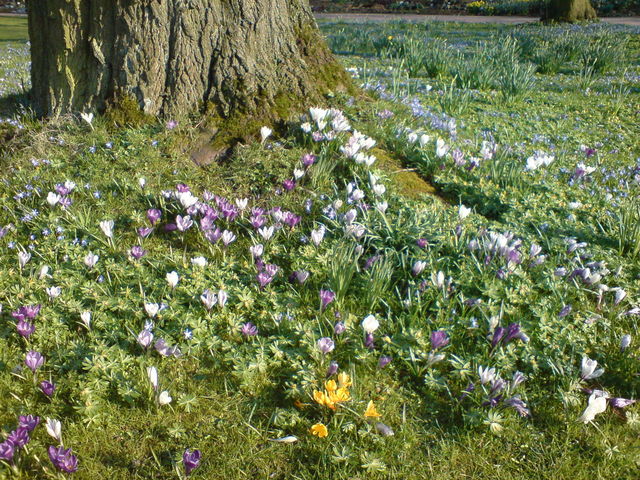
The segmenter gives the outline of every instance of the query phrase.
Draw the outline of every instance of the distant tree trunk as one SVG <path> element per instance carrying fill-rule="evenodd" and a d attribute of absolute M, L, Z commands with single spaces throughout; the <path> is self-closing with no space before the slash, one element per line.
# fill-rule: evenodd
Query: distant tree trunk
<path fill-rule="evenodd" d="M 239 113 L 284 111 L 297 102 L 313 102 L 328 90 L 348 84 L 348 77 L 329 51 L 319 32 L 307 0 L 27 0 L 31 46 L 33 98 L 36 111 L 42 115 L 53 116 L 70 112 L 98 112 L 122 96 L 134 98 L 146 114 L 172 116 L 205 107 L 223 117 Z"/>
<path fill-rule="evenodd" d="M 550 0 L 543 13 L 542 20 L 549 22 L 574 22 L 578 21 L 591 20 L 597 17 L 595 10 L 591 5 L 590 0 Z"/>

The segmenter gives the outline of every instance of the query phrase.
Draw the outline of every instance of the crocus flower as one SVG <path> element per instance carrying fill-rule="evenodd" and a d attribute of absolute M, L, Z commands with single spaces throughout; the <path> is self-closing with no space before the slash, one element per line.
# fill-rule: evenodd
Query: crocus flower
<path fill-rule="evenodd" d="M 168 404 L 172 402 L 172 398 L 167 390 L 163 391 L 162 391 L 158 397 L 158 402 L 160 406 L 163 406 Z"/>
<path fill-rule="evenodd" d="M 154 318 L 160 310 L 160 305 L 155 303 L 145 303 L 144 305 L 145 311 L 150 318 Z"/>
<path fill-rule="evenodd" d="M 386 367 L 392 360 L 392 358 L 393 357 L 384 355 L 380 357 L 378 363 L 378 368 L 382 369 Z"/>
<path fill-rule="evenodd" d="M 343 321 L 339 321 L 335 323 L 334 328 L 334 332 L 336 335 L 340 335 L 344 333 L 346 330 L 346 326 Z"/>
<path fill-rule="evenodd" d="M 311 154 L 306 154 L 302 156 L 301 161 L 302 165 L 306 168 L 307 168 L 314 164 L 316 159 L 315 155 Z"/>
<path fill-rule="evenodd" d="M 28 263 L 31 258 L 31 254 L 27 252 L 23 251 L 22 251 L 18 253 L 18 255 L 19 265 L 21 269 Z"/>
<path fill-rule="evenodd" d="M 211 310 L 216 303 L 217 303 L 218 299 L 216 294 L 208 289 L 206 289 L 203 293 L 200 298 L 203 304 L 207 310 Z"/>
<path fill-rule="evenodd" d="M 129 252 L 132 258 L 136 259 L 134 260 L 138 260 L 141 258 L 145 255 L 146 255 L 147 251 L 140 246 L 136 245 L 131 248 Z"/>
<path fill-rule="evenodd" d="M 84 258 L 84 264 L 90 269 L 91 269 L 95 266 L 99 259 L 99 256 L 89 252 Z"/>
<path fill-rule="evenodd" d="M 151 330 L 145 328 L 138 334 L 137 339 L 138 344 L 143 348 L 146 349 L 150 346 L 153 340 L 154 336 Z"/>
<path fill-rule="evenodd" d="M 590 395 L 587 408 L 585 409 L 583 413 L 577 420 L 586 424 L 587 423 L 592 422 L 596 415 L 605 411 L 607 406 L 607 395 L 600 392 L 595 392 Z"/>
<path fill-rule="evenodd" d="M 318 340 L 317 345 L 318 349 L 324 354 L 330 353 L 330 352 L 334 350 L 335 346 L 334 342 L 331 338 L 327 337 L 323 337 Z"/>
<path fill-rule="evenodd" d="M 633 404 L 637 401 L 633 399 L 628 399 L 617 397 L 613 397 L 615 398 L 609 398 L 608 400 L 609 402 L 613 407 L 621 409 Z"/>
<path fill-rule="evenodd" d="M 493 334 L 491 343 L 491 347 L 494 348 L 498 345 L 503 338 L 505 334 L 506 330 L 504 327 L 499 326 L 497 327 L 496 327 Z"/>
<path fill-rule="evenodd" d="M 363 320 L 361 325 L 365 333 L 371 334 L 379 328 L 379 322 L 375 317 L 374 315 L 368 315 Z"/>
<path fill-rule="evenodd" d="M 493 381 L 496 377 L 495 372 L 495 368 L 492 368 L 480 366 L 478 368 L 478 375 L 481 382 L 484 385 Z"/>
<path fill-rule="evenodd" d="M 310 429 L 311 434 L 320 438 L 324 438 L 328 436 L 328 430 L 326 426 L 322 423 L 315 423 Z"/>
<path fill-rule="evenodd" d="M 16 324 L 16 328 L 18 332 L 22 337 L 27 338 L 35 331 L 35 325 L 25 320 L 21 320 Z"/>
<path fill-rule="evenodd" d="M 446 332 L 441 330 L 437 330 L 432 332 L 430 336 L 431 348 L 432 350 L 436 350 L 445 346 L 449 344 L 449 338 Z"/>
<path fill-rule="evenodd" d="M 45 359 L 39 352 L 35 351 L 30 351 L 26 354 L 25 361 L 25 365 L 29 368 L 34 372 L 43 365 Z"/>
<path fill-rule="evenodd" d="M 113 236 L 114 221 L 112 220 L 108 220 L 110 221 L 101 221 L 99 225 L 105 236 L 111 239 Z"/>
<path fill-rule="evenodd" d="M 177 272 L 173 271 L 166 274 L 166 280 L 168 284 L 172 289 L 176 287 L 178 283 L 180 278 Z"/>
<path fill-rule="evenodd" d="M 44 395 L 48 397 L 52 396 L 55 390 L 55 384 L 46 380 L 43 380 L 40 384 L 40 388 Z"/>
<path fill-rule="evenodd" d="M 150 227 L 141 227 L 137 229 L 137 231 L 138 235 L 142 238 L 146 238 L 148 236 L 153 232 L 154 228 Z"/>
<path fill-rule="evenodd" d="M 10 461 L 14 458 L 15 451 L 14 447 L 12 443 L 8 441 L 4 441 L 6 442 L 0 443 L 0 460 Z"/>
<path fill-rule="evenodd" d="M 56 286 L 52 287 L 46 288 L 46 292 L 50 298 L 52 300 L 60 296 L 61 292 L 61 287 Z"/>
<path fill-rule="evenodd" d="M 191 452 L 189 449 L 186 449 L 183 455 L 183 463 L 187 477 L 195 469 L 200 465 L 201 456 L 201 452 L 199 450 L 195 450 Z"/>
<path fill-rule="evenodd" d="M 562 318 L 568 315 L 572 310 L 572 306 L 570 305 L 565 305 L 561 310 L 558 315 L 559 318 Z"/>
<path fill-rule="evenodd" d="M 152 366 L 147 368 L 147 375 L 150 382 L 154 390 L 157 390 L 158 386 L 158 372 L 156 368 L 157 367 Z"/>
<path fill-rule="evenodd" d="M 327 378 L 332 376 L 336 374 L 339 368 L 339 364 L 335 361 L 331 361 L 327 370 L 326 375 Z"/>
<path fill-rule="evenodd" d="M 411 270 L 413 276 L 418 276 L 419 274 L 423 272 L 427 265 L 426 262 L 422 261 L 417 261 L 413 264 L 412 268 L 412 272 Z"/>
<path fill-rule="evenodd" d="M 290 191 L 294 189 L 296 185 L 296 184 L 295 180 L 291 179 L 285 179 L 282 184 L 285 191 Z"/>
<path fill-rule="evenodd" d="M 193 224 L 193 221 L 189 215 L 183 217 L 183 216 L 178 215 L 176 218 L 176 224 L 177 228 L 180 232 L 184 232 L 190 228 Z"/>
<path fill-rule="evenodd" d="M 77 471 L 78 465 L 77 457 L 72 454 L 71 448 L 65 450 L 63 446 L 58 447 L 50 446 L 48 450 L 49 457 L 53 465 L 62 472 L 69 473 L 73 473 Z"/>
<path fill-rule="evenodd" d="M 250 322 L 244 323 L 241 328 L 241 333 L 245 336 L 256 336 L 258 333 L 258 329 L 253 323 Z"/>
<path fill-rule="evenodd" d="M 228 299 L 228 295 L 225 290 L 221 289 L 218 292 L 218 304 L 220 308 L 224 308 L 226 304 Z"/>
<path fill-rule="evenodd" d="M 50 436 L 60 442 L 62 441 L 61 434 L 61 423 L 59 420 L 47 418 L 45 424 L 47 432 Z"/>
<path fill-rule="evenodd" d="M 630 334 L 626 334 L 621 337 L 620 346 L 620 350 L 623 351 L 625 350 L 630 346 L 632 338 Z"/>
<path fill-rule="evenodd" d="M 374 337 L 373 333 L 365 333 L 365 338 L 364 343 L 366 347 L 370 349 L 374 349 L 375 348 L 375 344 Z"/>
<path fill-rule="evenodd" d="M 29 431 L 33 431 L 40 422 L 40 417 L 32 415 L 28 415 L 24 416 L 20 415 L 19 418 L 19 425 L 25 428 Z"/>
<path fill-rule="evenodd" d="M 326 230 L 324 226 L 320 226 L 319 228 L 311 231 L 310 237 L 312 242 L 315 246 L 319 246 L 323 239 L 325 234 Z"/>
<path fill-rule="evenodd" d="M 468 217 L 471 212 L 471 208 L 469 208 L 461 204 L 459 207 L 458 211 L 458 215 L 460 220 L 464 220 L 467 216 Z"/>
<path fill-rule="evenodd" d="M 326 307 L 335 299 L 335 293 L 330 290 L 320 290 L 319 294 L 321 303 L 321 307 L 323 311 Z"/>
<path fill-rule="evenodd" d="M 600 376 L 604 373 L 604 369 L 597 369 L 597 360 L 592 360 L 584 356 L 581 363 L 581 379 L 586 380 L 592 379 L 596 378 Z"/>
<path fill-rule="evenodd" d="M 20 426 L 15 430 L 10 433 L 7 438 L 7 442 L 9 442 L 16 448 L 22 448 L 28 444 L 30 440 L 29 431 L 27 428 Z"/>

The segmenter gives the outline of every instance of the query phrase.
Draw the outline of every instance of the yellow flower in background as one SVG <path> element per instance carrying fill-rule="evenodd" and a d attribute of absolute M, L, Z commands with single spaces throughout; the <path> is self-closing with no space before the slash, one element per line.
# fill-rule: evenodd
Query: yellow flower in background
<path fill-rule="evenodd" d="M 373 401 L 369 401 L 366 409 L 364 413 L 364 417 L 371 418 L 376 418 L 381 417 L 381 415 L 377 410 Z"/>
<path fill-rule="evenodd" d="M 347 373 L 343 372 L 341 372 L 338 376 L 338 381 L 340 386 L 343 387 L 347 388 L 351 386 L 352 385 L 352 381 L 350 377 Z"/>
<path fill-rule="evenodd" d="M 327 428 L 324 424 L 320 423 L 316 423 L 318 424 L 314 424 L 310 429 L 310 432 L 315 436 L 319 437 L 320 438 L 324 438 L 328 436 L 328 430 Z"/>
<path fill-rule="evenodd" d="M 325 382 L 325 388 L 327 391 L 328 392 L 333 392 L 337 390 L 337 385 L 335 381 L 333 380 L 327 380 L 329 381 Z"/>
<path fill-rule="evenodd" d="M 334 392 L 330 392 L 329 396 L 332 402 L 337 403 L 345 402 L 351 400 L 350 394 L 347 388 L 341 387 Z"/>

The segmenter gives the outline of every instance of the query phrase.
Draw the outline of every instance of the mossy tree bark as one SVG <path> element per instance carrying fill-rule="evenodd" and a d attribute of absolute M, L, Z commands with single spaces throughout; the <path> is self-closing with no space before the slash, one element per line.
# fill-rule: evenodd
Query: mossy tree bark
<path fill-rule="evenodd" d="M 543 13 L 542 20 L 549 22 L 574 22 L 578 21 L 591 20 L 597 17 L 596 13 L 589 0 L 550 0 Z"/>
<path fill-rule="evenodd" d="M 327 91 L 349 83 L 348 76 L 332 56 L 319 32 L 307 0 L 29 0 L 27 4 L 31 46 L 33 98 L 36 111 L 42 115 L 53 116 L 71 112 L 99 112 L 122 96 L 135 98 L 145 113 L 167 117 L 190 112 L 207 104 L 219 116 L 228 117 L 236 113 L 277 112 L 281 117 L 292 103 L 315 100 Z"/>

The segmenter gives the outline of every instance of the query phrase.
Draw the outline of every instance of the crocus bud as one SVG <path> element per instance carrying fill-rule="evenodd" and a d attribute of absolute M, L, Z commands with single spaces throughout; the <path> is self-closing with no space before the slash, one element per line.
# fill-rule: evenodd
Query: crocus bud
<path fill-rule="evenodd" d="M 620 343 L 620 347 L 621 351 L 625 350 L 630 346 L 632 338 L 630 334 L 626 334 L 622 336 Z"/>
<path fill-rule="evenodd" d="M 337 373 L 337 372 L 339 368 L 339 364 L 335 361 L 331 361 L 327 370 L 326 376 L 329 377 L 330 377 Z"/>

